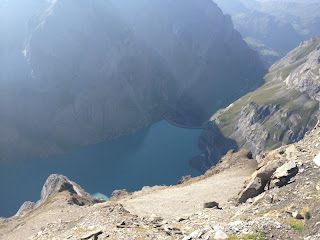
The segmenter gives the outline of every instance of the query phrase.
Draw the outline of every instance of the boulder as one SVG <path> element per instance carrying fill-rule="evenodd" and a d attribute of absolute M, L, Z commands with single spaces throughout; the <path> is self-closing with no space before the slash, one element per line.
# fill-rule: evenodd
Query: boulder
<path fill-rule="evenodd" d="M 298 172 L 298 167 L 295 161 L 291 160 L 282 166 L 277 169 L 272 176 L 271 179 L 270 183 L 269 188 L 270 189 L 277 187 L 281 187 L 287 184 L 293 176 L 294 177 Z"/>
<path fill-rule="evenodd" d="M 264 165 L 260 166 L 260 168 L 246 181 L 244 190 L 239 193 L 238 198 L 238 203 L 243 203 L 247 201 L 247 199 L 256 197 L 257 196 L 264 192 L 266 186 L 270 180 L 271 177 L 276 170 L 280 164 L 280 162 L 276 161 L 272 161 Z"/>
<path fill-rule="evenodd" d="M 207 208 L 213 208 L 222 209 L 220 208 L 218 203 L 214 201 L 210 202 L 208 202 L 204 203 L 204 206 L 202 207 Z"/>

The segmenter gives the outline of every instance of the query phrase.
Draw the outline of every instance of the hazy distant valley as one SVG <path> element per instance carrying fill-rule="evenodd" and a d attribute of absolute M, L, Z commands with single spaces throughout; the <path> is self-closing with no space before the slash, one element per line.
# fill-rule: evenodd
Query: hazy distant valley
<path fill-rule="evenodd" d="M 231 15 L 236 28 L 242 35 L 248 44 L 259 52 L 266 65 L 271 65 L 297 46 L 301 41 L 308 40 L 312 37 L 320 35 L 320 2 L 316 0 L 305 1 L 295 0 L 284 0 L 280 1 L 270 0 L 230 0 L 228 1 L 220 0 L 215 1 L 224 12 Z"/>

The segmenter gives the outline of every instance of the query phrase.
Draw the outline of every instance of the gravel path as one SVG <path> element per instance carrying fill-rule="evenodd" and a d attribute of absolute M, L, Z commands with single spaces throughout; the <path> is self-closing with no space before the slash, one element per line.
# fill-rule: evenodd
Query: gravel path
<path fill-rule="evenodd" d="M 169 220 L 186 215 L 190 215 L 203 210 L 203 203 L 214 201 L 218 202 L 222 208 L 227 203 L 229 199 L 235 196 L 243 188 L 243 183 L 252 173 L 255 169 L 249 168 L 247 169 L 234 169 L 231 171 L 226 171 L 200 181 L 193 184 L 180 187 L 178 186 L 157 189 L 153 191 L 145 191 L 139 192 L 125 198 L 120 201 L 127 210 L 134 214 L 141 216 L 150 216 L 151 214 L 155 214 Z"/>

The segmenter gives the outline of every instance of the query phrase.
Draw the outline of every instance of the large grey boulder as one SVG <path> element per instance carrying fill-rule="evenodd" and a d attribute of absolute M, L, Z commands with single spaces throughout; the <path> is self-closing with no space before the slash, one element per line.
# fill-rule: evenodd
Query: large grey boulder
<path fill-rule="evenodd" d="M 277 187 L 281 187 L 287 184 L 293 176 L 294 177 L 298 172 L 298 167 L 295 161 L 293 159 L 277 169 L 273 174 L 270 180 L 270 182 L 269 189 Z"/>
<path fill-rule="evenodd" d="M 266 191 L 278 187 L 282 187 L 289 183 L 292 178 L 298 173 L 298 168 L 297 164 L 294 160 L 290 159 L 291 154 L 299 151 L 292 145 L 288 147 L 283 147 L 276 150 L 267 152 L 263 155 L 260 163 L 257 169 L 250 178 L 245 181 L 244 185 L 244 189 L 239 193 L 238 198 L 238 203 L 242 203 L 246 202 L 249 198 L 253 198 Z"/>
<path fill-rule="evenodd" d="M 270 183 L 271 178 L 278 168 L 285 164 L 288 161 L 282 149 L 278 150 L 271 151 L 266 153 L 262 156 L 262 160 L 259 164 L 256 171 L 252 175 L 250 178 L 245 181 L 244 185 L 244 189 L 239 193 L 238 198 L 238 203 L 242 203 L 246 202 L 249 198 L 253 198 L 259 195 L 265 191 L 268 187 Z"/>
<path fill-rule="evenodd" d="M 247 199 L 255 197 L 265 191 L 265 188 L 270 181 L 270 179 L 273 174 L 281 163 L 277 163 L 275 160 L 274 162 L 262 167 L 255 172 L 247 182 L 243 191 L 241 191 L 239 195 L 238 202 L 241 203 L 246 202 Z"/>

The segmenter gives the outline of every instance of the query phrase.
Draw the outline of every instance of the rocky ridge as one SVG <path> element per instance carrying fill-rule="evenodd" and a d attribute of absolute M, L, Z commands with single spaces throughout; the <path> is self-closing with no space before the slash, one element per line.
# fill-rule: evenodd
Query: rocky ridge
<path fill-rule="evenodd" d="M 320 37 L 317 37 L 302 43 L 285 57 L 275 64 L 269 69 L 269 73 L 265 77 L 266 83 L 258 89 L 244 96 L 226 108 L 218 111 L 216 114 L 212 116 L 211 121 L 203 132 L 199 142 L 199 146 L 203 153 L 202 158 L 198 158 L 194 160 L 193 165 L 200 169 L 204 169 L 210 167 L 210 163 L 215 163 L 228 150 L 226 146 L 233 148 L 243 148 L 251 150 L 254 156 L 259 156 L 263 151 L 277 148 L 284 144 L 289 144 L 297 141 L 303 138 L 304 134 L 311 129 L 317 121 L 319 114 L 319 110 L 320 64 L 319 60 L 320 54 Z"/>
<path fill-rule="evenodd" d="M 243 239 L 316 240 L 320 239 L 320 216 L 319 212 L 320 196 L 319 165 L 318 160 L 320 152 L 320 121 L 314 129 L 306 134 L 304 138 L 299 142 L 264 153 L 258 167 L 247 150 L 236 153 L 229 152 L 216 167 L 214 167 L 203 176 L 187 180 L 183 183 L 176 186 L 146 188 L 137 193 L 115 194 L 119 197 L 114 201 L 80 206 L 69 201 L 73 194 L 79 196 L 69 191 L 56 192 L 42 204 L 22 217 L 0 221 L 0 236 L 2 240 L 11 239 L 49 240 L 70 239 L 96 239 L 100 240 L 117 239 L 135 240 L 140 239 L 178 239 L 182 240 L 221 239 Z M 233 178 L 237 178 L 240 172 L 248 171 L 243 181 L 232 182 L 232 176 L 228 177 L 230 185 L 221 185 L 215 181 L 233 172 Z M 200 186 L 207 186 L 203 193 L 215 187 L 217 194 L 205 199 L 196 190 Z M 238 189 L 238 194 L 229 193 L 218 201 L 219 193 L 232 185 Z M 202 205 L 201 209 L 191 207 L 190 211 L 183 215 L 179 210 L 190 204 L 186 200 L 192 200 L 191 204 Z M 157 198 L 161 198 L 162 208 L 148 208 L 154 202 L 158 205 Z M 137 204 L 135 210 L 132 206 L 144 198 L 148 198 L 149 203 Z M 187 192 L 189 187 L 192 194 L 188 198 L 176 193 Z M 170 215 L 166 214 L 166 208 L 170 208 Z M 247 163 L 253 163 L 252 168 L 248 167 Z M 53 180 L 48 182 L 55 185 Z M 216 180 L 210 183 L 211 178 Z"/>
<path fill-rule="evenodd" d="M 75 204 L 80 205 L 78 206 L 84 205 L 88 205 L 93 204 L 104 201 L 101 199 L 97 199 L 93 198 L 90 194 L 84 191 L 77 183 L 70 181 L 67 177 L 57 174 L 51 174 L 48 178 L 43 186 L 41 193 L 40 199 L 36 203 L 28 201 L 23 204 L 13 218 L 20 218 L 24 216 L 28 213 L 37 208 L 46 202 L 54 195 L 60 192 L 64 192 L 65 191 L 69 193 L 72 197 L 71 201 Z"/>

